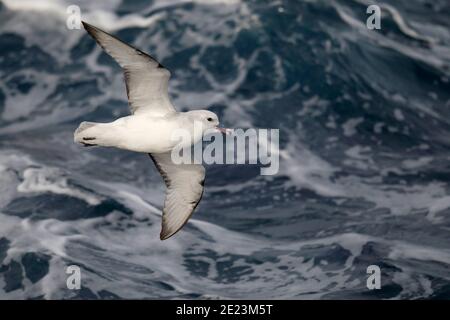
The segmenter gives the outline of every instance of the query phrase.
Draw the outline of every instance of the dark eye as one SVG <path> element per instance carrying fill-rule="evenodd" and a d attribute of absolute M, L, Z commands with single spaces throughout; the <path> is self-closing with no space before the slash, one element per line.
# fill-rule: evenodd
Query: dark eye
<path fill-rule="evenodd" d="M 210 122 L 214 120 L 210 117 L 208 117 L 207 120 L 208 121 Z"/>

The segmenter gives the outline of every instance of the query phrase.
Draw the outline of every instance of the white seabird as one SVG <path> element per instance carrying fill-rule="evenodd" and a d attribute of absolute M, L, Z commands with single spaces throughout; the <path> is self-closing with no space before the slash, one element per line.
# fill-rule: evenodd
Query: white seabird
<path fill-rule="evenodd" d="M 74 134 L 74 141 L 87 146 L 99 146 L 114 147 L 137 152 L 148 153 L 162 177 L 167 188 L 162 218 L 161 240 L 165 240 L 173 235 L 183 227 L 190 217 L 201 199 L 203 193 L 205 173 L 204 167 L 199 164 L 176 164 L 172 162 L 171 151 L 176 145 L 178 141 L 173 141 L 172 134 L 177 129 L 189 130 L 192 134 L 192 144 L 199 142 L 206 130 L 215 129 L 226 133 L 226 129 L 218 128 L 219 122 L 217 115 L 207 110 L 198 110 L 178 113 L 170 101 L 168 93 L 168 83 L 170 76 L 170 72 L 151 56 L 123 42 L 117 38 L 83 21 L 84 28 L 97 42 L 123 69 L 131 115 L 120 118 L 110 123 L 82 122 Z M 203 132 L 195 133 L 194 122 L 201 123 Z"/>

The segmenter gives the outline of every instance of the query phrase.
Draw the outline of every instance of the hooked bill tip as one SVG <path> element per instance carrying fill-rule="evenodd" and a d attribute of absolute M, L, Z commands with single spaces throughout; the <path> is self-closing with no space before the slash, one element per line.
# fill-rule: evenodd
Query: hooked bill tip
<path fill-rule="evenodd" d="M 228 135 L 232 133 L 233 133 L 233 129 L 226 128 L 216 127 L 215 129 L 220 132 L 224 134 Z"/>

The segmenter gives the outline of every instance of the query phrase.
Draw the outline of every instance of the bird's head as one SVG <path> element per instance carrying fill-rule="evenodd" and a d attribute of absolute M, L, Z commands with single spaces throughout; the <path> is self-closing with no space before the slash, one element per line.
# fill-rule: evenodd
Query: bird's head
<path fill-rule="evenodd" d="M 191 111 L 187 112 L 187 113 L 191 119 L 192 120 L 201 123 L 203 130 L 203 132 L 213 129 L 213 130 L 218 131 L 225 134 L 229 133 L 230 129 L 227 129 L 219 127 L 220 122 L 219 121 L 218 116 L 214 113 L 210 111 L 206 110 L 193 110 L 195 111 Z"/>

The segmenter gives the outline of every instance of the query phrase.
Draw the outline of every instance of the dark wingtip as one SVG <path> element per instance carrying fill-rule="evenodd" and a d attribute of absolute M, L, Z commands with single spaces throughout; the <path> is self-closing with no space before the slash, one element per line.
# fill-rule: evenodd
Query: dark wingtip
<path fill-rule="evenodd" d="M 85 30 L 90 34 L 93 35 L 97 29 L 96 27 L 84 21 L 81 21 Z"/>
<path fill-rule="evenodd" d="M 86 30 L 88 34 L 94 38 L 101 47 L 105 50 L 104 45 L 99 41 L 98 36 L 99 33 L 103 33 L 132 48 L 139 54 L 145 55 L 154 61 L 158 63 L 158 64 L 157 68 L 166 69 L 167 71 L 167 68 L 157 61 L 157 59 L 150 55 L 151 54 L 146 53 L 141 50 L 134 47 L 126 43 L 120 39 L 115 36 L 112 35 L 107 32 L 92 25 L 84 21 L 81 21 L 85 30 Z"/>
<path fill-rule="evenodd" d="M 160 240 L 163 241 L 171 237 L 173 235 L 167 234 L 163 234 L 163 232 L 161 232 L 160 235 Z"/>
<path fill-rule="evenodd" d="M 160 235 L 160 239 L 161 241 L 169 239 L 171 237 L 177 233 L 181 228 L 180 228 L 174 232 L 170 232 L 166 229 L 163 226 L 161 229 Z"/>

